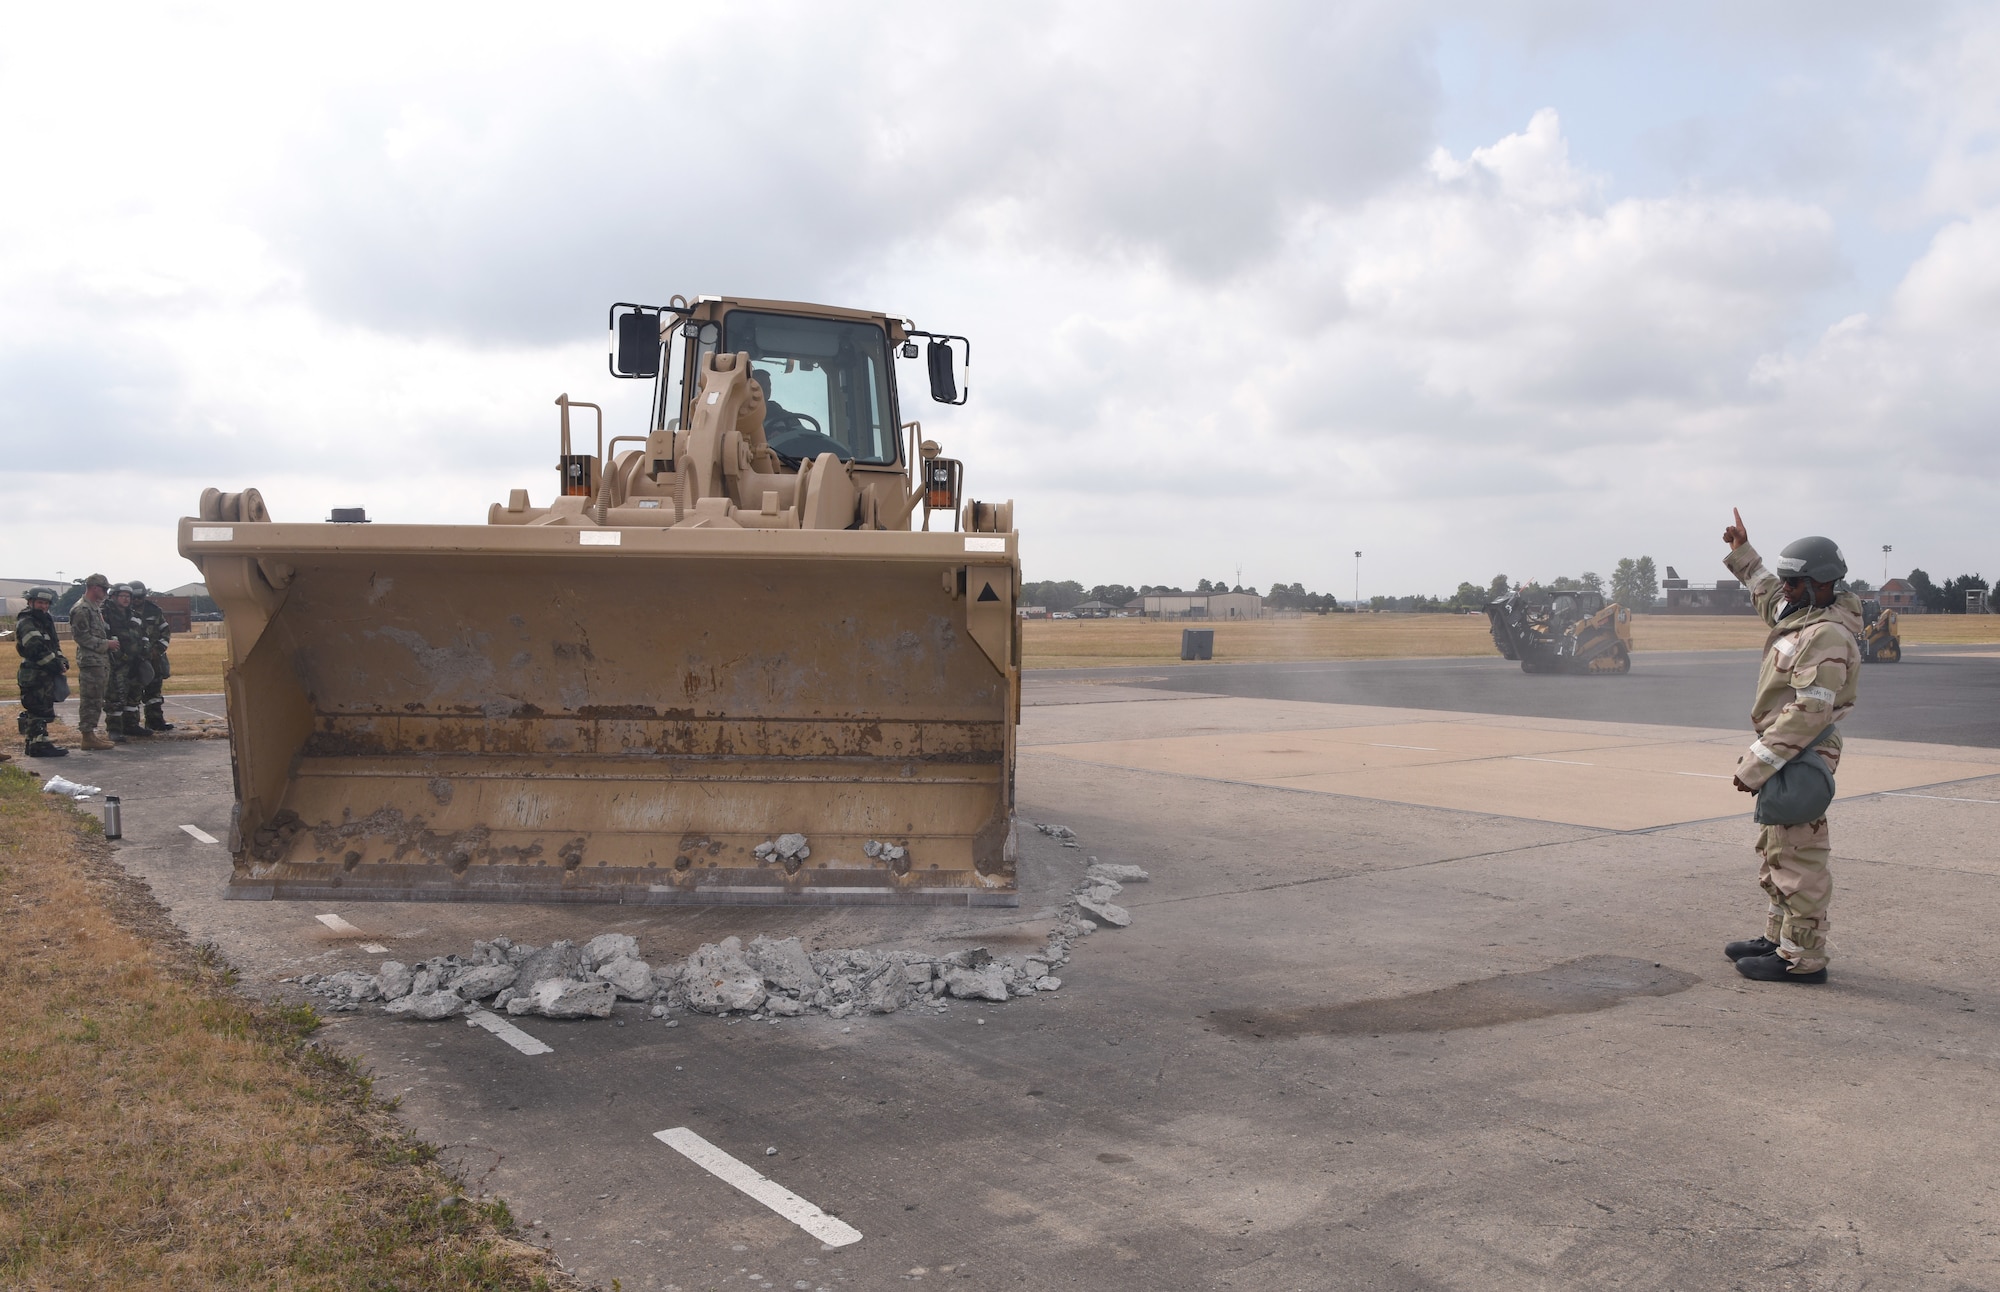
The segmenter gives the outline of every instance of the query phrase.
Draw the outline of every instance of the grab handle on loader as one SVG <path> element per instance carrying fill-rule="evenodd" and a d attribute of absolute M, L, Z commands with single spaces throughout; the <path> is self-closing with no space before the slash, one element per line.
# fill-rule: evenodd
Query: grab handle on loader
<path fill-rule="evenodd" d="M 597 404 L 571 400 L 564 392 L 555 402 L 561 410 L 561 447 L 558 467 L 561 480 L 561 496 L 592 497 L 596 481 L 602 474 L 604 446 L 602 409 Z M 569 411 L 573 407 L 593 409 L 597 417 L 597 451 L 595 457 L 572 453 Z"/>

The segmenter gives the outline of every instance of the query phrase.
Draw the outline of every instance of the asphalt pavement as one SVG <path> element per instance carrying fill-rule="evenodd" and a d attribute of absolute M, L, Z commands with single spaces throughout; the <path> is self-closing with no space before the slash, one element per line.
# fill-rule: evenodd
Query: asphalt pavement
<path fill-rule="evenodd" d="M 1049 680 L 1120 682 L 1145 688 L 1265 699 L 1745 730 L 1757 673 L 1755 652 L 1733 651 L 1639 653 L 1629 674 L 1574 676 L 1523 673 L 1518 664 L 1494 657 L 1257 663 L 1190 663 L 1148 668 L 1045 670 L 1034 675 Z M 1860 704 L 1842 727 L 1843 735 L 2000 748 L 2000 647 L 1913 647 L 1900 662 L 1864 665 Z"/>
<path fill-rule="evenodd" d="M 65 759 L 58 769 L 124 796 L 122 859 L 193 935 L 217 941 L 254 993 L 296 999 L 289 977 L 460 951 L 500 933 L 533 942 L 626 931 L 658 962 L 725 935 L 798 934 L 814 945 L 1032 948 L 1089 856 L 1151 869 L 1122 895 L 1134 924 L 1081 940 L 1055 994 L 890 1016 L 760 1022 L 687 1016 L 671 1028 L 632 1005 L 605 1021 L 511 1020 L 549 1051 L 530 1055 L 482 1028 L 341 1013 L 324 1029 L 480 1189 L 503 1195 L 570 1269 L 625 1289 L 902 1287 L 1180 1289 L 1966 1289 L 2000 1286 L 2000 936 L 2000 741 L 1969 717 L 1960 743 L 1857 737 L 1842 775 L 1884 788 L 1835 803 L 1836 959 L 1827 988 L 1747 984 L 1720 957 L 1720 944 L 1762 928 L 1748 816 L 1711 788 L 1740 748 L 1751 656 L 1642 657 L 1630 678 L 1534 678 L 1487 660 L 1036 674 L 1022 724 L 1019 814 L 1076 830 L 1080 849 L 1024 827 L 1021 909 L 1009 913 L 223 902 L 230 795 L 226 744 L 183 740 Z M 835 1248 L 656 1138 L 682 1127 L 863 1236 Z M 1992 677 L 1984 658 L 1912 659 L 1865 675 L 1864 705 L 1975 695 Z M 1643 827 L 1596 824 L 1615 803 L 1569 814 L 1565 786 L 1643 785 L 1654 814 Z"/>

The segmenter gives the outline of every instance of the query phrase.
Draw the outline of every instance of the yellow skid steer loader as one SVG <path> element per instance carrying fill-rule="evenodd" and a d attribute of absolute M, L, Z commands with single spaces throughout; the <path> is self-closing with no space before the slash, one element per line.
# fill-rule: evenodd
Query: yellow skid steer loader
<path fill-rule="evenodd" d="M 901 417 L 894 357 L 917 358 L 922 337 L 933 398 L 959 404 L 970 343 L 878 313 L 777 301 L 678 296 L 665 306 L 614 305 L 614 375 L 655 381 L 646 433 L 604 440 L 601 409 L 561 397 L 557 489 L 544 504 L 518 488 L 480 524 L 370 524 L 360 509 L 338 509 L 328 523 L 273 520 L 257 491 L 207 491 L 178 539 L 224 613 L 236 810 L 229 895 L 237 898 L 728 903 L 1014 903 L 1013 769 L 1020 697 L 1018 540 L 1011 505 L 961 500 L 961 468 Z M 572 409 L 596 413 L 596 451 L 572 442 Z"/>

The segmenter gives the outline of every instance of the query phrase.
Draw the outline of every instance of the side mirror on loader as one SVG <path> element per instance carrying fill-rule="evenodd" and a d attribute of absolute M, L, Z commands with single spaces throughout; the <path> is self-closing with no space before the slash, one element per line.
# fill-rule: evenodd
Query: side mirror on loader
<path fill-rule="evenodd" d="M 634 309 L 616 317 L 617 349 L 612 366 L 612 375 L 625 378 L 653 378 L 659 374 L 662 343 L 660 313 L 641 309 Z"/>
<path fill-rule="evenodd" d="M 934 401 L 947 404 L 958 404 L 963 402 L 956 385 L 954 355 L 949 341 L 934 339 L 928 342 L 926 356 L 931 396 Z"/>

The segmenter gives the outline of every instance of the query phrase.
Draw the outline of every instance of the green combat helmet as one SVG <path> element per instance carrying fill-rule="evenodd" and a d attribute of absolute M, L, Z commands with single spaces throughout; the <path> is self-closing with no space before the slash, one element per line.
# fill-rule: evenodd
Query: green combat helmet
<path fill-rule="evenodd" d="M 1820 536 L 1809 536 L 1795 541 L 1783 549 L 1776 564 L 1776 572 L 1781 579 L 1804 578 L 1821 583 L 1833 583 L 1845 577 L 1848 567 L 1844 556 L 1834 540 Z"/>
<path fill-rule="evenodd" d="M 38 600 L 53 604 L 57 597 L 55 592 L 49 587 L 38 587 L 28 588 L 24 595 L 24 599 L 30 602 Z"/>
<path fill-rule="evenodd" d="M 141 580 L 133 580 L 127 585 L 135 598 L 143 598 L 149 595 L 146 587 Z"/>

